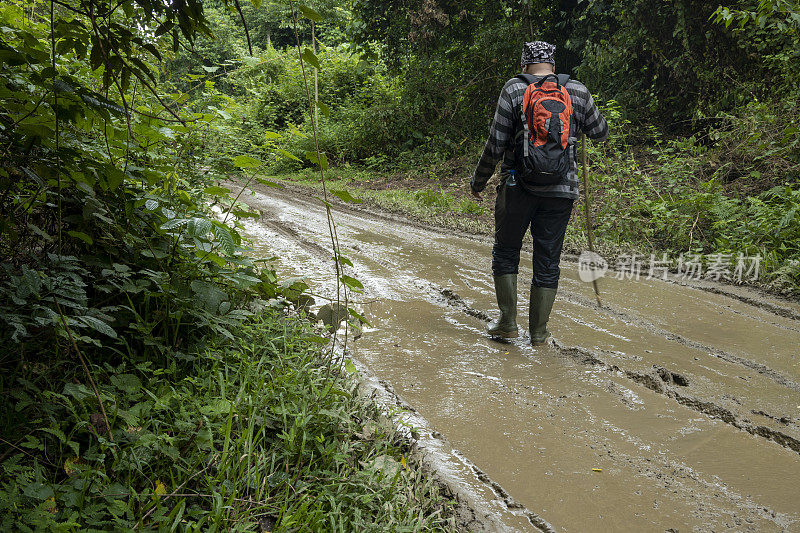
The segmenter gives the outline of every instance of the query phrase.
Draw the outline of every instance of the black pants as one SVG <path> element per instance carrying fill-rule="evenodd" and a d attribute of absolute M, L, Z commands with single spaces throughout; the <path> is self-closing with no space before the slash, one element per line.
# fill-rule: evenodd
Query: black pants
<path fill-rule="evenodd" d="M 495 209 L 495 243 L 493 249 L 492 269 L 495 276 L 518 273 L 520 254 L 523 238 L 530 225 L 533 241 L 533 271 L 532 286 L 557 289 L 560 273 L 559 264 L 566 230 L 573 207 L 573 199 L 536 196 L 524 190 L 520 184 L 509 185 L 505 183 L 499 186 Z"/>

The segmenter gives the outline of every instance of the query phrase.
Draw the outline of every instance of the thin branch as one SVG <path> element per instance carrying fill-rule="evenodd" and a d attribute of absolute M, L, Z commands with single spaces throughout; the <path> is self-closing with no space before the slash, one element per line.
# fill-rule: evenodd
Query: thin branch
<path fill-rule="evenodd" d="M 253 56 L 253 52 L 249 30 L 242 11 L 240 5 L 239 0 L 234 0 L 235 7 L 240 17 L 243 26 L 247 41 L 250 56 Z"/>
<path fill-rule="evenodd" d="M 309 108 L 312 118 L 311 123 L 317 157 L 317 163 L 319 170 L 323 192 L 323 197 L 326 211 L 330 237 L 333 248 L 333 252 L 336 272 L 336 285 L 337 303 L 341 302 L 342 284 L 341 279 L 343 268 L 340 261 L 338 243 L 338 239 L 329 201 L 327 191 L 327 185 L 322 163 L 322 159 L 317 132 L 317 128 L 313 118 L 315 105 L 312 99 L 300 43 L 296 12 L 294 6 L 293 0 L 289 0 L 296 42 L 297 51 L 303 77 L 306 95 Z M 333 341 L 331 352 L 332 357 L 336 342 L 336 332 L 334 332 Z M 345 294 L 345 304 L 347 300 L 347 291 L 345 286 L 344 292 Z"/>
<path fill-rule="evenodd" d="M 8 445 L 9 446 L 9 450 L 4 453 L 0 458 L 1 463 L 10 453 L 11 449 L 15 449 L 20 452 L 36 460 L 41 461 L 49 466 L 58 468 L 59 466 L 41 457 L 37 457 L 32 454 L 31 453 L 0 437 L 0 441 Z"/>
<path fill-rule="evenodd" d="M 50 0 L 50 21 L 51 53 L 51 66 L 53 70 L 53 108 L 55 123 L 55 145 L 56 173 L 58 192 L 57 208 L 58 224 L 58 254 L 60 257 L 62 250 L 62 195 L 61 168 L 59 147 L 60 133 L 60 126 L 58 106 L 58 92 L 55 87 L 56 76 L 57 74 L 56 66 L 55 29 L 54 6 L 54 0 Z"/>
<path fill-rule="evenodd" d="M 54 299 L 59 315 L 71 342 L 73 347 L 77 354 L 83 367 L 85 373 L 90 383 L 99 404 L 100 409 L 104 419 L 107 431 L 109 436 L 109 440 L 113 442 L 114 440 L 108 418 L 100 395 L 85 359 L 83 355 L 79 349 L 68 325 L 65 317 L 60 306 Z"/>

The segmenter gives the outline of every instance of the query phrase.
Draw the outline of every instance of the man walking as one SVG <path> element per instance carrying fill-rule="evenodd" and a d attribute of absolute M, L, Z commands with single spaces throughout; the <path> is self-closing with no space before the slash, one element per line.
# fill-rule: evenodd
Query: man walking
<path fill-rule="evenodd" d="M 529 314 L 530 341 L 535 345 L 544 344 L 549 335 L 546 327 L 556 295 L 560 273 L 559 264 L 566 230 L 574 202 L 578 197 L 577 136 L 582 133 L 595 140 L 605 140 L 608 136 L 608 124 L 597 108 L 588 89 L 578 81 L 559 76 L 558 88 L 564 87 L 571 101 L 572 115 L 569 124 L 567 149 L 569 165 L 563 176 L 557 175 L 554 182 L 548 185 L 532 184 L 521 179 L 514 147 L 520 145 L 520 135 L 529 132 L 523 112 L 523 98 L 529 85 L 555 78 L 555 46 L 542 41 L 524 43 L 522 54 L 523 75 L 509 80 L 501 91 L 489 137 L 470 184 L 472 194 L 479 199 L 498 162 L 502 159 L 501 176 L 495 208 L 495 241 L 492 254 L 492 266 L 497 300 L 501 316 L 486 327 L 490 336 L 511 338 L 519 336 L 516 322 L 517 278 L 522 240 L 530 226 L 533 239 L 533 270 Z M 558 116 L 553 114 L 554 123 L 558 124 Z"/>

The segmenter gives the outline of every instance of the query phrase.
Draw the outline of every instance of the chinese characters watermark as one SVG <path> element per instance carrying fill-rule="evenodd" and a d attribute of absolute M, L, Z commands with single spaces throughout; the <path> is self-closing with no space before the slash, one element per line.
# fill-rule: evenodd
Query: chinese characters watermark
<path fill-rule="evenodd" d="M 676 258 L 670 258 L 665 252 L 660 255 L 624 254 L 618 256 L 613 264 L 613 271 L 609 274 L 610 267 L 608 261 L 598 254 L 586 251 L 579 256 L 578 275 L 583 282 L 591 282 L 607 275 L 619 280 L 661 279 L 666 280 L 672 271 L 674 278 L 685 280 L 698 280 L 705 279 L 717 281 L 723 280 L 737 283 L 758 281 L 761 272 L 761 255 L 747 256 L 743 254 L 717 253 L 712 254 L 682 253 Z"/>

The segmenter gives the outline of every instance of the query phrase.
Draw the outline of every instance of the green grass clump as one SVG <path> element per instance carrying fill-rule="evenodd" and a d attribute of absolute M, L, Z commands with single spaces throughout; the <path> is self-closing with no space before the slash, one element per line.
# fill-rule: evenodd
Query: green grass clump
<path fill-rule="evenodd" d="M 11 531 L 98 529 L 102 530 L 253 531 L 261 527 L 277 531 L 409 531 L 454 529 L 448 500 L 414 463 L 408 463 L 406 444 L 373 405 L 359 395 L 356 380 L 325 363 L 307 325 L 280 312 L 268 311 L 232 330 L 234 341 L 222 336 L 209 337 L 203 349 L 160 367 L 148 362 L 108 364 L 92 368 L 109 420 L 113 441 L 109 438 L 92 390 L 83 384 L 83 375 L 75 368 L 22 365 L 14 374 L 3 377 L 1 419 L 6 422 L 0 484 L 0 530 Z"/>

